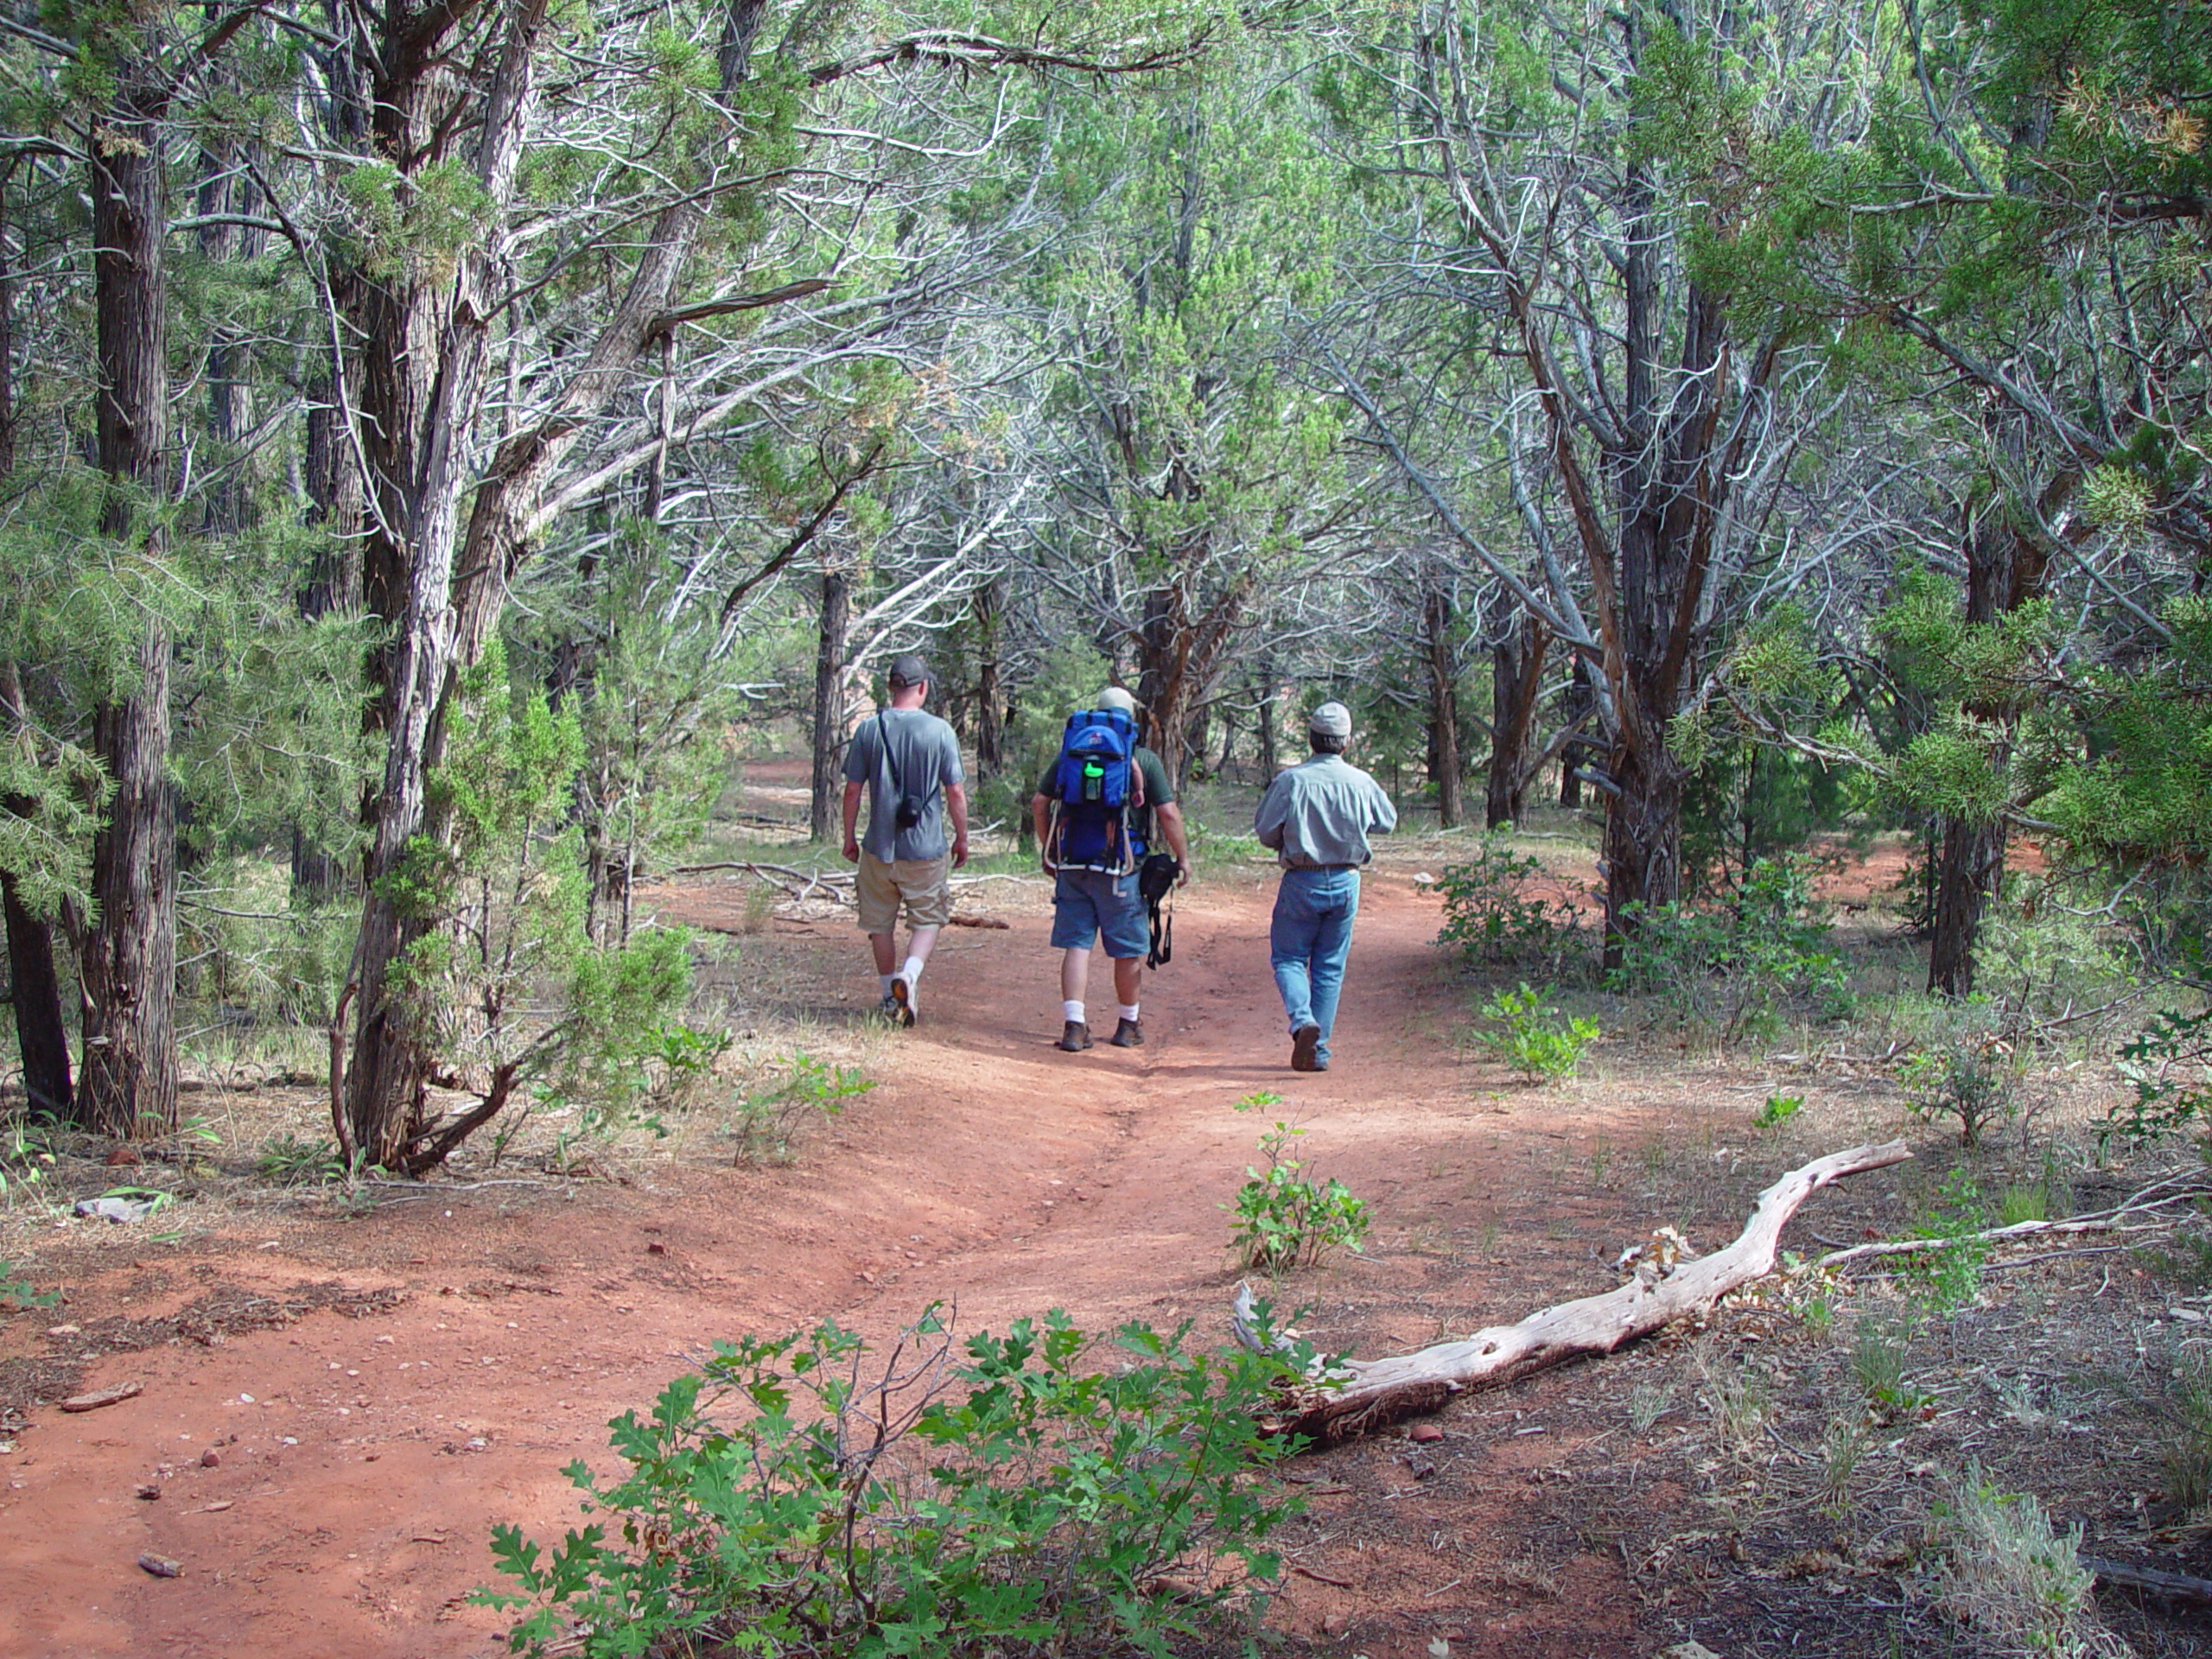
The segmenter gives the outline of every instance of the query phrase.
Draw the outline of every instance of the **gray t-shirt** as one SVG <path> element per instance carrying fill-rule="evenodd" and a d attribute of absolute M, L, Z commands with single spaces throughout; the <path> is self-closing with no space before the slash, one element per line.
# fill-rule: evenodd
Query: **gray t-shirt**
<path fill-rule="evenodd" d="M 869 785 L 869 812 L 861 843 L 865 850 L 881 861 L 938 859 L 948 851 L 944 805 L 944 789 L 965 781 L 955 733 L 944 721 L 919 709 L 884 710 L 862 722 L 848 746 L 843 771 L 845 780 L 865 782 Z M 904 832 L 895 830 L 895 807 L 901 793 L 925 801 L 919 822 Z M 888 738 L 887 766 L 884 739 Z"/>

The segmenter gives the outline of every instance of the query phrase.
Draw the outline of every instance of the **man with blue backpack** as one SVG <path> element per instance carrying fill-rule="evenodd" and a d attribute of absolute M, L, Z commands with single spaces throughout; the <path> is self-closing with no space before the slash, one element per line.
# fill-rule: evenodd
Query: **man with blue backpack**
<path fill-rule="evenodd" d="M 1128 1049 L 1144 1045 L 1140 1001 L 1141 971 L 1154 938 L 1140 877 L 1148 858 L 1162 876 L 1177 886 L 1187 881 L 1191 867 L 1183 817 L 1163 765 L 1154 752 L 1137 742 L 1136 700 L 1124 689 L 1110 686 L 1067 721 L 1061 753 L 1040 781 L 1031 807 L 1045 870 L 1055 877 L 1052 946 L 1064 951 L 1061 969 L 1064 1024 L 1058 1047 L 1073 1053 L 1092 1046 L 1084 1001 L 1092 944 L 1102 938 L 1113 966 L 1119 1017 L 1110 1045 Z M 1156 842 L 1164 842 L 1168 854 L 1155 852 Z"/>

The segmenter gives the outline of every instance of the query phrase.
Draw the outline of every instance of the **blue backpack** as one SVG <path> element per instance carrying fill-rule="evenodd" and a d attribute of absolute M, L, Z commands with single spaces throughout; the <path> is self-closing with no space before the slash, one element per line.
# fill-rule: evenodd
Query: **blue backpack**
<path fill-rule="evenodd" d="M 1136 728 L 1133 715 L 1118 709 L 1077 710 L 1066 722 L 1062 751 L 1054 772 L 1056 802 L 1049 843 L 1056 865 L 1126 874 L 1135 868 L 1145 849 L 1130 833 L 1130 810 L 1143 804 L 1142 772 L 1135 760 Z"/>

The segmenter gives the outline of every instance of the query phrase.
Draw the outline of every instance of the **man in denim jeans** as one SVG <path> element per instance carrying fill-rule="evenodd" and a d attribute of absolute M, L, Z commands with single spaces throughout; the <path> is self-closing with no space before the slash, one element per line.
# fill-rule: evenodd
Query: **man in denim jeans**
<path fill-rule="evenodd" d="M 1309 717 L 1310 758 L 1277 775 L 1266 791 L 1255 819 L 1260 842 L 1277 851 L 1284 868 L 1270 929 L 1271 963 L 1293 1034 L 1292 1068 L 1304 1072 L 1328 1070 L 1332 1033 L 1358 904 L 1361 867 L 1371 858 L 1368 832 L 1388 833 L 1396 825 L 1395 809 L 1371 776 L 1341 758 L 1352 734 L 1350 711 L 1332 700 L 1318 707 Z"/>

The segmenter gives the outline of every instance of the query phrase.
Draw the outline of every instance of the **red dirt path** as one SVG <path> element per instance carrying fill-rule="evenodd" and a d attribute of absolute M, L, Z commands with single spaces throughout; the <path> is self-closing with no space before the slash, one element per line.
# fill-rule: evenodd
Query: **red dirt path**
<path fill-rule="evenodd" d="M 9 1655 L 454 1656 L 495 1651 L 501 1621 L 461 1599 L 494 1577 L 487 1542 L 494 1522 L 555 1535 L 576 1513 L 561 1467 L 576 1456 L 611 1471 L 604 1427 L 722 1336 L 779 1331 L 828 1315 L 876 1335 L 948 1297 L 969 1329 L 1063 1305 L 1090 1329 L 1133 1317 L 1217 1331 L 1230 1294 L 1223 1212 L 1264 1125 L 1231 1105 L 1262 1087 L 1282 1091 L 1311 1131 L 1306 1148 L 1371 1202 L 1378 1248 L 1294 1290 L 1323 1302 L 1319 1340 L 1360 1335 L 1363 1350 L 1429 1340 L 1487 1288 L 1519 1315 L 1548 1297 L 1596 1287 L 1582 1243 L 1540 1239 L 1529 1160 L 1592 1101 L 1498 1114 L 1497 1077 L 1447 1044 L 1464 1003 L 1432 947 L 1436 906 L 1402 872 L 1370 880 L 1332 1072 L 1294 1077 L 1264 955 L 1268 880 L 1251 872 L 1193 890 L 1179 908 L 1176 963 L 1147 983 L 1147 1049 L 1058 1053 L 1057 992 L 1041 915 L 958 939 L 923 982 L 923 1024 L 899 1038 L 879 1086 L 783 1171 L 655 1165 L 641 1183 L 448 1189 L 347 1222 L 273 1217 L 165 1247 L 112 1235 L 29 1266 L 69 1291 L 67 1309 L 17 1316 L 0 1332 L 0 1356 L 19 1356 L 247 1294 L 306 1304 L 287 1324 L 213 1335 L 101 1357 L 78 1386 L 143 1382 L 137 1398 L 82 1416 L 42 1408 L 0 1466 L 0 1652 Z M 1583 1555 L 1562 1599 L 1491 1624 L 1497 1653 L 1633 1651 L 1618 1561 Z M 1362 1543 L 1363 1554 L 1291 1580 L 1279 1625 L 1333 1637 L 1372 1602 L 1325 1580 L 1374 1573 L 1388 1603 L 1417 1608 L 1449 1572 Z M 1444 1264 L 1421 1235 L 1499 1224 L 1524 1239 L 1507 1280 Z M 1509 1472 L 1537 1458 L 1536 1442 L 1455 1427 L 1453 1457 Z M 821 949 L 873 997 L 858 936 L 828 928 Z M 1423 1631 L 1358 1641 L 1362 1652 L 1421 1654 Z M 182 1576 L 159 1581 L 134 1565 L 142 1551 L 181 1562 Z M 1357 1319 L 1326 1328 L 1330 1297 Z M 48 1336 L 65 1319 L 82 1338 Z"/>

